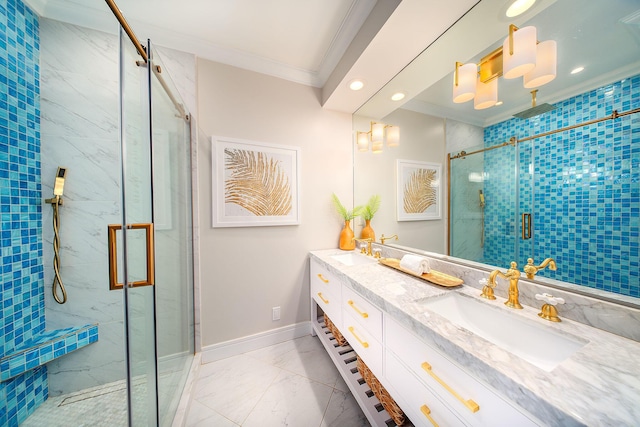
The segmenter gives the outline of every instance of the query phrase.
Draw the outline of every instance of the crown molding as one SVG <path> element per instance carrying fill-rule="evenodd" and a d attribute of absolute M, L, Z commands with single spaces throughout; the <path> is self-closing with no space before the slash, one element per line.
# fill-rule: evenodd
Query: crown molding
<path fill-rule="evenodd" d="M 311 70 L 295 67 L 257 55 L 223 47 L 199 38 L 136 20 L 127 18 L 138 37 L 142 40 L 149 38 L 157 45 L 187 52 L 206 59 L 318 88 L 324 85 L 361 26 L 375 5 L 376 0 L 352 0 L 348 11 L 316 69 Z M 25 0 L 26 4 L 41 17 L 60 21 L 109 33 L 116 34 L 118 26 L 113 16 L 108 9 L 85 3 L 56 0 Z"/>

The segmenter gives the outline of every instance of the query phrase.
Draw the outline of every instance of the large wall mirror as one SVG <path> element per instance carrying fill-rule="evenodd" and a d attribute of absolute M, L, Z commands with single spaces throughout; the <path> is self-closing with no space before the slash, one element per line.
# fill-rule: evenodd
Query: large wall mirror
<path fill-rule="evenodd" d="M 354 114 L 354 140 L 360 132 L 370 132 L 373 122 L 400 127 L 399 146 L 383 146 L 381 153 L 373 153 L 371 144 L 362 152 L 354 142 L 354 204 L 363 204 L 374 194 L 381 196 L 381 207 L 371 223 L 377 235 L 398 235 L 400 239 L 385 242 L 504 268 L 514 259 L 522 269 L 530 257 L 537 265 L 550 256 L 557 261 L 558 271 L 543 270 L 535 279 L 558 286 L 569 283 L 631 297 L 640 297 L 640 4 L 637 0 L 584 1 L 580 0 L 538 0 L 531 9 L 518 17 L 506 18 L 507 0 L 481 0 L 466 14 Z M 524 87 L 523 78 L 496 77 L 499 104 L 483 109 L 474 109 L 474 101 L 453 103 L 455 62 L 478 64 L 500 48 L 508 37 L 510 24 L 516 25 L 515 33 L 529 26 L 536 27 L 538 43 L 553 39 L 557 47 L 556 78 L 537 88 L 535 108 L 530 88 Z M 439 215 L 432 214 L 428 220 L 398 220 L 398 160 L 441 166 L 441 173 L 432 185 L 440 187 Z M 404 100 L 390 100 L 394 93 L 404 93 Z"/>

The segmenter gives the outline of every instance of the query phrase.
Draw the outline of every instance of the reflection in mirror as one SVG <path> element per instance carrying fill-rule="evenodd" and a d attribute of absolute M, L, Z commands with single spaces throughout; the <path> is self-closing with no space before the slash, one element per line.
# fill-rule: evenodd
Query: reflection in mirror
<path fill-rule="evenodd" d="M 556 109 L 524 119 L 511 117 L 531 107 L 531 96 L 520 79 L 498 78 L 500 106 L 474 111 L 473 102 L 455 105 L 452 100 L 452 81 L 455 61 L 476 63 L 503 42 L 504 34 L 496 37 L 496 27 L 508 28 L 508 21 L 496 16 L 501 1 L 483 0 L 354 115 L 354 131 L 374 120 L 401 126 L 400 147 L 386 149 L 379 155 L 354 152 L 354 192 L 357 204 L 377 192 L 384 202 L 373 223 L 379 234 L 399 234 L 401 245 L 501 267 L 515 260 L 522 271 L 530 257 L 537 266 L 547 257 L 556 259 L 558 271 L 541 270 L 535 278 L 560 287 L 565 282 L 640 298 L 640 26 L 640 4 L 630 0 L 585 3 L 578 0 L 542 1 L 515 23 L 519 26 L 536 25 L 539 40 L 552 39 L 557 42 L 558 62 L 556 79 L 539 89 L 538 102 L 551 104 Z M 411 159 L 441 163 L 446 178 L 442 220 L 406 223 L 395 221 L 395 159 Z M 382 98 L 400 89 L 414 97 L 399 108 Z M 485 44 L 470 53 L 468 46 L 484 39 Z M 570 71 L 579 65 L 586 67 L 582 73 L 573 76 Z M 429 61 L 430 67 L 420 70 Z"/>

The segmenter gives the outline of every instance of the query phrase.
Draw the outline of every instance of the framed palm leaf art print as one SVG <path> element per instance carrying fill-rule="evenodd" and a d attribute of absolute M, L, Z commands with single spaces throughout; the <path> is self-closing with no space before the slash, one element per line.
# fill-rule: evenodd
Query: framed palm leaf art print
<path fill-rule="evenodd" d="M 212 227 L 236 227 L 296 225 L 300 223 L 299 200 L 299 182 L 300 148 L 288 146 L 214 136 L 212 140 L 212 192 Z"/>
<path fill-rule="evenodd" d="M 413 221 L 441 219 L 441 164 L 406 160 L 397 160 L 397 221 Z"/>

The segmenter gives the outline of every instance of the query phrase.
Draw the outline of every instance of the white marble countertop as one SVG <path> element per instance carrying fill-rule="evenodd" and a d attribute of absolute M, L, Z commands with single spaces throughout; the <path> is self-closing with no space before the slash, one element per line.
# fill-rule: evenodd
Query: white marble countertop
<path fill-rule="evenodd" d="M 504 306 L 505 299 L 500 297 L 487 303 L 533 322 L 539 322 L 559 333 L 587 343 L 580 349 L 549 372 L 544 370 L 427 310 L 416 301 L 456 291 L 480 300 L 478 288 L 465 285 L 455 288 L 445 288 L 430 284 L 377 263 L 348 266 L 330 257 L 347 252 L 336 249 L 311 251 L 311 256 L 322 263 L 346 284 L 415 333 L 429 341 L 472 374 L 547 424 L 561 426 L 579 425 L 598 426 L 636 426 L 640 421 L 640 343 L 599 329 L 566 319 L 559 323 L 548 322 L 538 317 L 539 308 L 525 307 L 521 310 L 510 309 Z"/>

